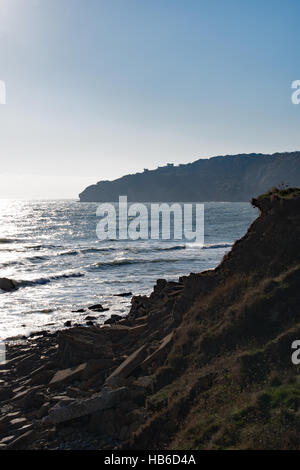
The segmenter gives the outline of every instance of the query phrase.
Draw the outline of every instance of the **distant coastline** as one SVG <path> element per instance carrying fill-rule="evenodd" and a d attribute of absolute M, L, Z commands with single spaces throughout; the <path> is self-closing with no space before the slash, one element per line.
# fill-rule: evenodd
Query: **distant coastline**
<path fill-rule="evenodd" d="M 206 159 L 198 159 L 192 163 L 176 165 L 171 163 L 153 170 L 145 169 L 143 173 L 130 174 L 112 181 L 100 181 L 88 187 L 79 194 L 80 202 L 117 202 L 120 195 L 127 195 L 129 201 L 138 202 L 170 202 L 174 201 L 183 202 L 248 202 L 252 197 L 261 194 L 278 185 L 300 186 L 300 151 L 277 153 L 271 155 L 265 154 L 245 154 L 218 156 Z"/>

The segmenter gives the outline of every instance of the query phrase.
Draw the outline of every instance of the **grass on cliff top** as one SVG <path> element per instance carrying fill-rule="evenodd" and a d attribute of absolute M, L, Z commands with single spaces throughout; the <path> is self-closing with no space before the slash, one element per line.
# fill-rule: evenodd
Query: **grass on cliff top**
<path fill-rule="evenodd" d="M 212 449 L 216 450 L 223 449 L 274 449 L 278 448 L 291 449 L 298 448 L 299 444 L 297 436 L 300 429 L 300 418 L 298 413 L 300 404 L 300 387 L 298 383 L 286 383 L 273 387 L 267 387 L 261 391 L 253 394 L 248 403 L 236 408 L 235 402 L 221 413 L 217 413 L 209 405 L 207 412 L 194 408 L 194 415 L 190 420 L 188 425 L 177 437 L 172 443 L 170 447 L 174 449 L 190 449 L 195 450 Z"/>
<path fill-rule="evenodd" d="M 280 198 L 287 199 L 291 199 L 300 197 L 300 188 L 294 187 L 287 188 L 279 187 L 275 187 L 271 189 L 271 190 L 264 194 L 260 195 L 257 199 L 259 200 L 263 199 L 270 198 L 270 199 L 275 196 Z"/>

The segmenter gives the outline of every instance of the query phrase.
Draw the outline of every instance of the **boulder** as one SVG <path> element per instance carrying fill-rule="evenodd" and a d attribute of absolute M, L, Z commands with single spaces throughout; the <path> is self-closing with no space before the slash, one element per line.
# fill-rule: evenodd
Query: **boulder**
<path fill-rule="evenodd" d="M 97 359 L 101 358 L 110 359 L 114 356 L 110 340 L 102 329 L 97 327 L 86 328 L 82 327 L 76 327 L 76 328 L 61 331 L 58 335 L 58 350 L 55 358 L 58 365 L 64 368 L 75 366 L 93 359 Z"/>
<path fill-rule="evenodd" d="M 105 321 L 104 324 L 113 324 L 123 319 L 124 318 L 120 315 L 116 314 L 112 314 L 110 318 Z"/>
<path fill-rule="evenodd" d="M 0 289 L 1 289 L 7 292 L 15 290 L 17 287 L 17 283 L 13 280 L 6 278 L 0 278 Z"/>
<path fill-rule="evenodd" d="M 131 292 L 123 292 L 125 293 L 114 294 L 114 296 L 123 297 L 128 297 L 133 295 L 133 293 Z"/>
<path fill-rule="evenodd" d="M 94 304 L 96 305 L 88 306 L 89 311 L 90 310 L 100 312 L 108 311 L 109 309 L 110 308 L 105 308 L 100 304 Z"/>

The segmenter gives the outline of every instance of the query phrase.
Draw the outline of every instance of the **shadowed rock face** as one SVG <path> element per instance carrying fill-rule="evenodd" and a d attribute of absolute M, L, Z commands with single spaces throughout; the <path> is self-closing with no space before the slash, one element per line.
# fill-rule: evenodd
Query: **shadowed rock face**
<path fill-rule="evenodd" d="M 129 201 L 140 202 L 165 202 L 180 201 L 184 202 L 211 201 L 231 201 L 235 202 L 248 201 L 254 196 L 258 195 L 283 182 L 290 185 L 300 186 L 300 151 L 292 153 L 279 153 L 272 155 L 256 154 L 215 157 L 208 159 L 201 159 L 189 164 L 161 167 L 155 170 L 125 176 L 113 181 L 101 181 L 86 188 L 79 196 L 81 202 L 117 202 L 120 195 L 127 195 Z"/>
<path fill-rule="evenodd" d="M 133 438 L 132 448 L 160 448 L 161 444 L 172 449 L 300 449 L 300 424 L 299 413 L 300 405 L 299 368 L 291 362 L 292 342 L 300 338 L 300 191 L 296 187 L 287 190 L 275 190 L 251 201 L 262 212 L 243 238 L 235 243 L 232 249 L 215 270 L 187 276 L 181 279 L 183 288 L 172 310 L 177 326 L 174 331 L 173 343 L 161 367 L 154 374 L 154 393 L 148 397 L 148 407 L 152 411 L 147 422 Z M 166 286 L 161 291 L 162 300 Z"/>

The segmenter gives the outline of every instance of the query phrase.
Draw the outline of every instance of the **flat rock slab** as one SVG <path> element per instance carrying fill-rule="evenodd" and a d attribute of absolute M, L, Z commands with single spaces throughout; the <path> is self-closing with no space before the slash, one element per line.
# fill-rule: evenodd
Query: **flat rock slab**
<path fill-rule="evenodd" d="M 141 365 L 142 368 L 146 367 L 155 361 L 161 359 L 168 350 L 172 343 L 173 337 L 173 332 L 171 332 L 163 339 L 159 347 L 149 356 L 145 359 Z"/>
<path fill-rule="evenodd" d="M 49 410 L 49 415 L 43 420 L 44 424 L 56 424 L 68 421 L 73 419 L 91 414 L 98 411 L 114 407 L 119 402 L 125 399 L 128 393 L 128 389 L 125 387 L 120 387 L 122 388 L 114 389 L 104 388 L 102 392 L 95 394 L 89 399 L 78 400 L 68 405 L 62 407 L 60 403 Z"/>
<path fill-rule="evenodd" d="M 6 447 L 7 450 L 21 450 L 27 447 L 27 446 L 35 437 L 35 431 L 33 430 L 29 430 L 8 444 Z"/>
<path fill-rule="evenodd" d="M 87 362 L 74 367 L 69 368 L 56 372 L 54 376 L 51 380 L 49 384 L 49 386 L 53 388 L 61 385 L 66 384 L 78 379 L 83 373 L 87 366 Z"/>
<path fill-rule="evenodd" d="M 119 379 L 128 377 L 142 362 L 146 355 L 146 346 L 144 345 L 134 352 L 124 361 L 120 365 L 106 380 L 106 384 L 113 384 L 114 381 Z"/>

